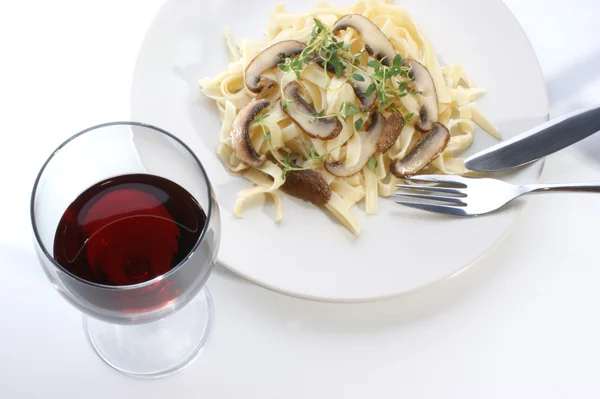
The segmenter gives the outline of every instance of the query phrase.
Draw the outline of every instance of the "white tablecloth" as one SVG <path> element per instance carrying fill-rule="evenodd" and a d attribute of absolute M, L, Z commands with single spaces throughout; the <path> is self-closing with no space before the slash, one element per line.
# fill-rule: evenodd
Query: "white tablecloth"
<path fill-rule="evenodd" d="M 600 398 L 600 288 L 599 239 L 600 195 L 555 194 L 528 198 L 528 207 L 506 239 L 465 273 L 421 292 L 386 302 L 352 305 L 316 303 L 285 297 L 246 282 L 219 268 L 208 282 L 215 301 L 215 326 L 202 357 L 184 371 L 169 378 L 148 381 L 126 377 L 106 366 L 91 350 L 82 331 L 81 314 L 54 292 L 34 256 L 28 206 L 31 186 L 41 163 L 62 140 L 83 128 L 106 121 L 129 119 L 130 81 L 138 48 L 146 30 L 164 0 L 45 1 L 23 0 L 0 2 L 0 134 L 0 199 L 2 207 L 0 226 L 0 398 L 278 398 Z M 594 0 L 505 0 L 532 41 L 547 80 L 552 116 L 600 101 L 600 3 Z M 542 179 L 548 183 L 600 179 L 600 137 L 594 137 L 548 158 Z M 498 48 L 498 58 L 511 56 Z"/>

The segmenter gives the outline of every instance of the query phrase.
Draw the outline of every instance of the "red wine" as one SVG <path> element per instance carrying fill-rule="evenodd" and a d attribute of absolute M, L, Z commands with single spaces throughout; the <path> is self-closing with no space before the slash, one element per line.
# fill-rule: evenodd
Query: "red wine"
<path fill-rule="evenodd" d="M 54 257 L 59 264 L 74 275 L 94 283 L 116 286 L 130 285 L 144 282 L 166 273 L 180 263 L 191 251 L 197 243 L 206 222 L 206 214 L 192 195 L 176 183 L 158 176 L 142 174 L 131 174 L 111 178 L 100 182 L 87 189 L 67 208 L 58 225 L 54 243 Z"/>

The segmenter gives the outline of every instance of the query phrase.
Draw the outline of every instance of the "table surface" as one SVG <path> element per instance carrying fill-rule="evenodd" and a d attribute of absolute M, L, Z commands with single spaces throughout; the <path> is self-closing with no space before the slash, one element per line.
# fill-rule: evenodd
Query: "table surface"
<path fill-rule="evenodd" d="M 2 222 L 0 229 L 0 315 L 0 398 L 234 398 L 238 397 L 293 398 L 597 398 L 599 394 L 600 323 L 597 308 L 600 301 L 597 226 L 600 215 L 600 196 L 564 194 L 529 197 L 527 208 L 506 239 L 466 272 L 418 293 L 383 302 L 349 305 L 311 302 L 283 296 L 237 278 L 219 267 L 208 282 L 215 302 L 215 325 L 205 351 L 189 368 L 168 378 L 142 381 L 121 375 L 98 360 L 82 333 L 81 314 L 60 297 L 48 283 L 34 255 L 28 208 L 30 189 L 41 163 L 61 141 L 83 128 L 107 121 L 128 119 L 130 82 L 139 44 L 164 0 L 44 1 L 24 0 L 0 3 L 0 45 L 4 57 L 0 69 L 0 115 L 3 144 L 0 148 Z M 528 35 L 539 58 L 548 88 L 552 118 L 573 109 L 596 104 L 600 88 L 600 4 L 594 0 L 549 1 L 537 0 L 505 0 Z M 600 137 L 592 137 L 547 159 L 542 182 L 600 180 Z M 498 49 L 498 56 L 510 56 L 510 49 Z"/>

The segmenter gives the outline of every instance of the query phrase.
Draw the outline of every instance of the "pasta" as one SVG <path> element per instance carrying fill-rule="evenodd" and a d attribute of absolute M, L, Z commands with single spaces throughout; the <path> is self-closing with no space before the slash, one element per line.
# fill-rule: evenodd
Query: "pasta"
<path fill-rule="evenodd" d="M 252 187 L 242 190 L 232 212 L 241 218 L 245 202 L 253 196 L 269 195 L 275 203 L 275 222 L 283 218 L 283 204 L 280 196 L 292 173 L 309 170 L 318 174 L 304 176 L 324 182 L 328 195 L 321 204 L 354 234 L 359 235 L 361 226 L 351 208 L 363 201 L 366 214 L 377 214 L 378 197 L 390 197 L 396 190 L 395 185 L 404 181 L 391 165 L 401 161 L 419 145 L 429 133 L 423 129 L 429 119 L 446 129 L 450 136 L 421 172 L 465 175 L 467 171 L 458 155 L 472 144 L 476 125 L 494 137 L 501 138 L 498 129 L 479 112 L 472 102 L 485 92 L 467 78 L 461 65 L 441 66 L 429 38 L 404 10 L 385 0 L 362 0 L 351 6 L 341 7 L 320 3 L 311 11 L 300 14 L 289 14 L 282 3 L 270 14 L 265 43 L 244 39 L 235 45 L 227 29 L 225 36 L 231 59 L 227 69 L 216 77 L 200 79 L 202 92 L 216 102 L 222 123 L 217 153 L 223 164 L 233 173 L 240 174 L 253 183 Z M 388 38 L 382 42 L 382 52 L 377 54 L 358 25 L 341 26 L 342 17 L 356 14 L 364 16 Z M 250 81 L 249 70 L 260 70 L 259 56 L 274 44 L 282 47 L 278 63 L 261 72 L 260 79 Z M 393 133 L 389 143 L 373 142 L 374 130 L 386 132 L 395 112 L 402 116 L 397 137 Z M 304 64 L 300 62 L 310 47 L 317 48 L 318 43 L 324 58 L 314 57 Z M 419 90 L 421 67 L 432 84 L 431 90 Z M 236 121 L 247 111 L 252 120 L 240 130 Z M 303 108 L 311 112 L 311 119 L 302 123 L 297 115 Z M 326 133 L 308 133 L 307 125 L 323 128 Z M 322 43 L 340 44 L 332 54 Z M 388 48 L 390 42 L 395 56 L 381 56 Z M 377 98 L 377 104 L 366 107 L 367 97 Z M 246 146 L 247 154 L 241 154 L 235 143 Z M 360 84 L 365 81 L 370 84 L 366 91 L 360 91 Z M 427 97 L 432 93 L 438 96 L 428 106 Z M 388 79 L 385 71 L 395 71 L 397 76 Z M 385 95 L 391 86 L 399 95 Z M 252 163 L 241 156 L 250 154 Z M 436 110 L 432 116 L 423 111 Z M 377 120 L 376 112 L 384 118 Z"/>

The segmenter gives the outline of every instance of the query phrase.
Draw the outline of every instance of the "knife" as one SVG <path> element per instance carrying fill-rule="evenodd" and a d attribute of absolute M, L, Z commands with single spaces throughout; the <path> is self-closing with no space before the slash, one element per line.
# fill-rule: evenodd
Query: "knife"
<path fill-rule="evenodd" d="M 503 170 L 523 165 L 549 155 L 600 131 L 600 106 L 576 111 L 549 121 L 515 137 L 500 143 L 469 157 L 465 161 L 465 167 L 474 171 L 489 172 Z"/>

